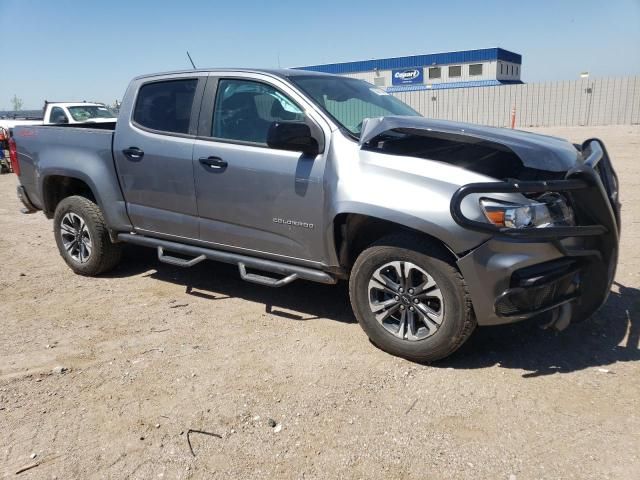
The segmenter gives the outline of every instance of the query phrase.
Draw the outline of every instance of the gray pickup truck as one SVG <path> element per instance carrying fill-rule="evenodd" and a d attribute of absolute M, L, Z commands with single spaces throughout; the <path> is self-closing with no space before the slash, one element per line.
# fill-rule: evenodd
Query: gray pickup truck
<path fill-rule="evenodd" d="M 518 131 L 427 119 L 384 91 L 360 80 L 296 70 L 212 69 L 155 74 L 135 78 L 126 91 L 117 122 L 92 125 L 16 127 L 14 134 L 13 159 L 20 183 L 17 190 L 27 212 L 41 210 L 54 221 L 55 241 L 64 260 L 79 275 L 98 275 L 117 266 L 125 242 L 156 248 L 160 261 L 187 268 L 206 259 L 236 264 L 243 280 L 276 288 L 301 279 L 331 284 L 348 279 L 353 313 L 373 343 L 386 351 L 416 361 L 433 361 L 453 353 L 478 325 L 494 325 L 536 317 L 559 329 L 591 315 L 606 301 L 616 268 L 620 222 L 617 179 L 603 143 L 593 138 L 577 146 L 565 140 Z"/>

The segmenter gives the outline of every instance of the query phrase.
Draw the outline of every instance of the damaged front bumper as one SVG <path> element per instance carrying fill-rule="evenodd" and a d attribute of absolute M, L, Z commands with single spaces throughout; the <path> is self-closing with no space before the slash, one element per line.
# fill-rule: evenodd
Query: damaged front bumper
<path fill-rule="evenodd" d="M 490 325 L 508 323 L 538 316 L 546 312 L 551 313 L 551 322 L 560 327 L 567 326 L 569 322 L 586 319 L 596 311 L 607 299 L 617 266 L 620 225 L 620 205 L 618 195 L 618 181 L 605 148 L 601 141 L 592 138 L 582 145 L 583 161 L 568 172 L 563 180 L 527 182 L 497 182 L 469 184 L 460 188 L 451 200 L 451 214 L 458 224 L 468 229 L 493 234 L 492 238 L 460 259 L 458 264 L 469 290 L 479 325 Z M 471 194 L 496 192 L 523 193 L 563 192 L 570 198 L 576 218 L 576 226 L 565 226 L 524 229 L 501 228 L 465 217 L 461 209 L 462 199 Z"/>

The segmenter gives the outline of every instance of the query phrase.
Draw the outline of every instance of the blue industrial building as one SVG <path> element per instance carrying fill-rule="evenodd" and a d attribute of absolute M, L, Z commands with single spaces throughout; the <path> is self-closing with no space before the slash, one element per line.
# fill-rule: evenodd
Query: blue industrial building
<path fill-rule="evenodd" d="M 522 63 L 522 55 L 500 48 L 482 49 L 408 56 L 299 67 L 298 69 L 337 74 L 365 80 L 390 92 L 413 91 L 417 90 L 472 87 L 522 83 L 520 79 Z"/>

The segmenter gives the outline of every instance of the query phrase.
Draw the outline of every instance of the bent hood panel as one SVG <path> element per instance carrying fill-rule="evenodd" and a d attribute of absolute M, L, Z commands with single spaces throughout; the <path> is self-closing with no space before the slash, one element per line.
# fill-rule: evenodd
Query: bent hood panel
<path fill-rule="evenodd" d="M 579 153 L 571 143 L 560 138 L 536 134 L 523 131 L 441 120 L 436 120 L 414 116 L 389 116 L 365 119 L 359 143 L 363 146 L 380 135 L 392 130 L 408 131 L 412 134 L 428 136 L 433 133 L 441 133 L 468 137 L 500 144 L 512 150 L 520 159 L 525 167 L 552 172 L 565 172 L 575 166 L 579 158 Z"/>

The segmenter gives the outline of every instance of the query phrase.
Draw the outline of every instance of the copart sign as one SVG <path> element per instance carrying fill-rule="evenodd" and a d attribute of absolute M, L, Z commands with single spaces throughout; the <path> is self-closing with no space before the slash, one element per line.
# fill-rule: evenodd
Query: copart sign
<path fill-rule="evenodd" d="M 424 83 L 424 77 L 423 68 L 417 67 L 418 68 L 400 69 L 392 70 L 392 85 L 416 84 L 420 84 Z"/>

